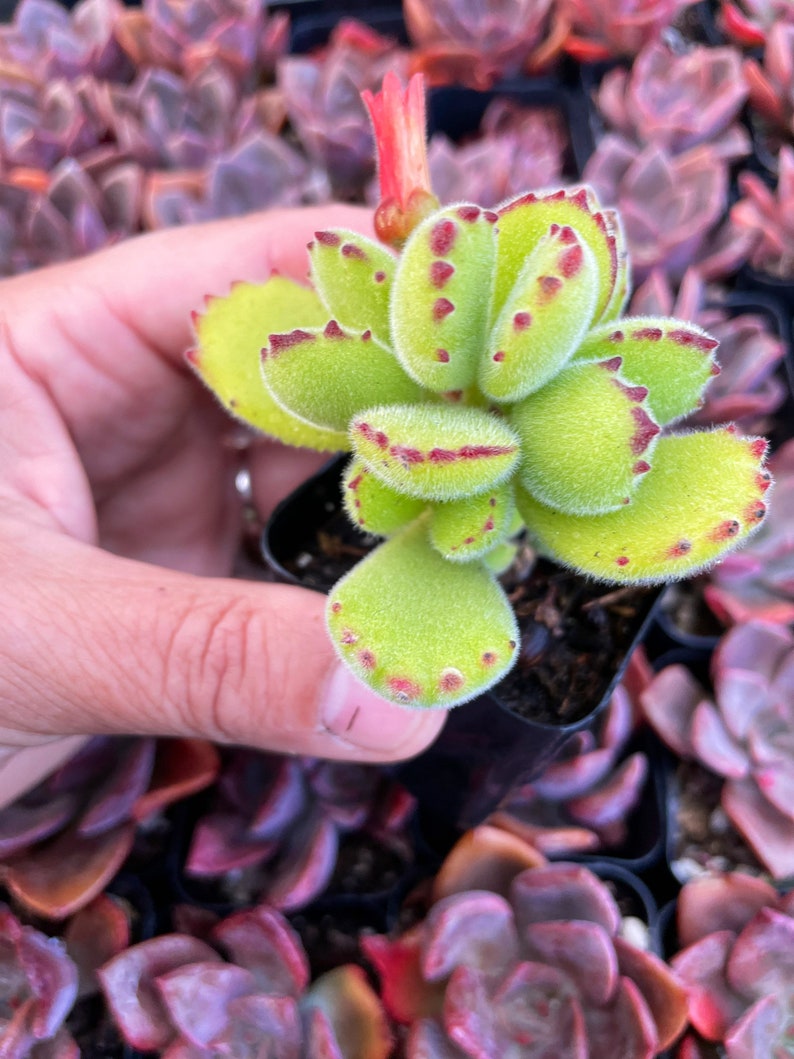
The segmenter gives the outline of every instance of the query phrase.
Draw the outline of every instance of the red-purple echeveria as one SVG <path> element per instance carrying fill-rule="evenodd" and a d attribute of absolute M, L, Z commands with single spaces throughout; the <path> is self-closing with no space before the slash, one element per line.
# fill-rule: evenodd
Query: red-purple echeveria
<path fill-rule="evenodd" d="M 642 47 L 659 38 L 663 32 L 693 0 L 622 0 L 614 4 L 589 0 L 562 0 L 558 6 L 558 15 L 570 28 L 564 44 L 565 51 L 581 62 L 595 62 L 616 57 L 636 55 Z"/>
<path fill-rule="evenodd" d="M 721 639 L 712 659 L 713 700 L 683 664 L 664 667 L 639 698 L 647 718 L 662 739 L 681 757 L 694 758 L 707 768 L 725 779 L 720 800 L 725 813 L 769 872 L 779 879 L 794 873 L 794 749 L 791 732 L 794 725 L 794 633 L 782 626 L 755 621 L 735 626 Z"/>
<path fill-rule="evenodd" d="M 794 993 L 794 905 L 790 896 L 781 897 L 769 883 L 738 873 L 693 879 L 684 886 L 678 898 L 678 929 L 680 942 L 686 947 L 673 958 L 672 965 L 687 987 L 690 1021 L 703 1040 L 723 1043 L 725 1059 L 765 1059 L 789 1054 L 791 1037 L 791 1004 Z M 680 1059 L 694 1059 L 704 1053 L 694 1037 L 681 1048 Z"/>
<path fill-rule="evenodd" d="M 777 189 L 773 191 L 758 174 L 748 171 L 740 173 L 738 181 L 742 198 L 730 209 L 731 223 L 747 242 L 750 264 L 757 270 L 777 278 L 790 279 L 794 274 L 794 148 L 785 145 L 780 151 Z"/>

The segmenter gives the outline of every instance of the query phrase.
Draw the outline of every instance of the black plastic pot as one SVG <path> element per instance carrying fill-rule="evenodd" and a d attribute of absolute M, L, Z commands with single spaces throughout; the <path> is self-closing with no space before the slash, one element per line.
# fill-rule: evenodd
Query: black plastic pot
<path fill-rule="evenodd" d="M 431 747 L 418 757 L 394 767 L 394 776 L 418 798 L 421 808 L 436 819 L 464 830 L 483 821 L 514 785 L 531 781 L 555 758 L 574 734 L 594 725 L 620 679 L 629 656 L 648 628 L 660 592 L 656 589 L 638 590 L 636 621 L 628 642 L 622 644 L 621 666 L 604 677 L 599 688 L 589 687 L 590 701 L 586 704 L 576 701 L 577 713 L 569 722 L 559 723 L 532 719 L 540 707 L 531 701 L 532 689 L 528 686 L 517 709 L 509 707 L 500 697 L 500 685 L 476 699 L 450 711 L 444 729 Z M 373 539 L 357 533 L 341 511 L 341 475 L 345 460 L 338 457 L 301 486 L 275 510 L 263 534 L 263 552 L 277 574 L 286 581 L 327 592 L 332 586 L 308 569 L 319 527 L 343 526 L 350 567 L 373 546 Z M 573 578 L 584 588 L 586 582 L 542 559 L 528 579 Z M 589 585 L 595 598 L 600 589 Z M 346 570 L 337 570 L 332 583 Z"/>
<path fill-rule="evenodd" d="M 400 4 L 370 6 L 363 0 L 356 0 L 351 4 L 346 4 L 344 12 L 334 9 L 330 0 L 300 0 L 288 7 L 293 17 L 290 50 L 291 55 L 308 54 L 324 46 L 343 17 L 355 18 L 384 36 L 396 39 L 400 44 L 407 45 L 408 39 Z"/>

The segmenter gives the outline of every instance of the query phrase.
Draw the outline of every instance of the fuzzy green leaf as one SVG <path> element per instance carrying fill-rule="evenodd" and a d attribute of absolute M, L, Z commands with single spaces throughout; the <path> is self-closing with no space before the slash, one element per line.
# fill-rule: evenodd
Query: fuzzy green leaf
<path fill-rule="evenodd" d="M 483 556 L 482 562 L 493 576 L 499 577 L 509 569 L 517 556 L 519 544 L 509 539 L 497 545 Z"/>
<path fill-rule="evenodd" d="M 507 483 L 472 497 L 435 504 L 432 509 L 430 524 L 430 542 L 447 559 L 455 561 L 466 561 L 483 556 L 503 540 L 507 535 L 512 524 L 515 507 L 512 485 Z"/>
<path fill-rule="evenodd" d="M 332 320 L 325 328 L 300 329 L 284 334 L 271 334 L 262 355 L 262 371 L 268 388 L 279 404 L 292 414 L 316 426 L 337 430 L 347 428 L 354 413 L 378 401 L 411 402 L 422 398 L 421 388 L 408 377 L 390 351 L 375 340 L 369 332 L 362 333 L 345 330 Z"/>
<path fill-rule="evenodd" d="M 398 264 L 392 295 L 391 327 L 395 353 L 409 374 L 424 386 L 437 393 L 464 390 L 475 381 L 479 356 L 484 349 L 495 254 L 494 213 L 464 204 L 434 213 L 415 229 L 405 247 Z"/>
<path fill-rule="evenodd" d="M 617 237 L 599 206 L 592 189 L 584 187 L 540 195 L 528 193 L 499 208 L 497 271 L 494 299 L 494 315 L 501 312 L 523 268 L 527 256 L 553 224 L 572 227 L 593 253 L 599 277 L 598 292 L 593 320 L 598 321 L 616 297 L 615 290 L 619 278 Z"/>
<path fill-rule="evenodd" d="M 346 468 L 343 480 L 343 503 L 349 518 L 364 531 L 383 536 L 390 536 L 399 529 L 416 519 L 427 507 L 426 502 L 397 492 L 380 481 L 361 460 L 353 458 Z"/>
<path fill-rule="evenodd" d="M 616 361 L 570 365 L 542 389 L 526 398 L 512 409 L 510 420 L 521 438 L 520 478 L 524 486 L 543 503 L 570 514 L 601 514 L 622 506 L 638 486 L 640 477 L 650 470 L 653 448 L 660 429 L 646 411 L 647 388 L 627 385 L 617 374 Z"/>
<path fill-rule="evenodd" d="M 328 600 L 327 618 L 330 634 L 338 652 L 356 676 L 382 696 L 394 702 L 417 707 L 451 707 L 474 697 L 499 680 L 515 661 L 518 639 L 517 622 L 503 590 L 480 562 L 448 563 L 429 545 L 424 517 L 376 549 L 333 588 Z"/>
<path fill-rule="evenodd" d="M 599 277 L 594 255 L 572 227 L 555 224 L 539 241 L 529 256 L 494 326 L 479 369 L 479 383 L 483 392 L 498 402 L 516 401 L 539 389 L 569 360 L 591 324 L 598 290 Z"/>
<path fill-rule="evenodd" d="M 294 326 L 298 321 L 311 328 L 327 320 L 327 314 L 315 292 L 284 278 L 275 276 L 264 284 L 237 283 L 227 296 L 208 298 L 205 313 L 193 315 L 197 346 L 187 354 L 188 361 L 202 380 L 215 394 L 227 410 L 238 419 L 289 444 L 324 451 L 343 451 L 350 448 L 346 433 L 312 426 L 288 413 L 276 402 L 263 383 L 260 367 L 261 351 L 270 333 Z"/>
<path fill-rule="evenodd" d="M 765 515 L 764 493 L 771 481 L 763 466 L 766 441 L 741 437 L 727 429 L 661 437 L 656 447 L 653 469 L 646 475 L 631 504 L 615 512 L 599 516 L 565 515 L 542 504 L 521 488 L 517 490 L 517 504 L 533 538 L 547 554 L 580 571 L 613 582 L 661 582 L 689 576 L 726 554 L 758 527 Z"/>
<path fill-rule="evenodd" d="M 616 275 L 611 296 L 606 307 L 597 318 L 599 322 L 605 322 L 618 318 L 624 310 L 628 298 L 631 285 L 631 269 L 629 251 L 627 241 L 620 217 L 617 211 L 612 209 L 606 209 L 602 211 L 607 228 L 608 236 L 614 239 L 614 243 L 616 262 Z"/>
<path fill-rule="evenodd" d="M 309 244 L 310 270 L 311 279 L 331 318 L 336 319 L 343 327 L 360 332 L 370 330 L 376 339 L 386 346 L 390 346 L 389 305 L 396 263 L 395 257 L 383 246 L 355 232 L 339 229 L 317 232 L 314 241 Z"/>
<path fill-rule="evenodd" d="M 598 325 L 586 336 L 575 355 L 574 361 L 597 361 L 620 356 L 622 361 L 621 374 L 632 382 L 649 388 L 648 403 L 654 417 L 663 426 L 687 414 L 696 408 L 711 377 L 718 372 L 713 354 L 719 342 L 694 324 L 666 318 L 635 317 Z"/>
<path fill-rule="evenodd" d="M 492 488 L 507 477 L 515 466 L 518 458 L 519 446 L 515 433 L 503 419 L 479 409 L 437 404 L 381 406 L 368 409 L 355 416 L 351 424 L 350 439 L 356 453 L 386 485 L 410 496 L 431 500 L 449 500 L 462 498 Z"/>

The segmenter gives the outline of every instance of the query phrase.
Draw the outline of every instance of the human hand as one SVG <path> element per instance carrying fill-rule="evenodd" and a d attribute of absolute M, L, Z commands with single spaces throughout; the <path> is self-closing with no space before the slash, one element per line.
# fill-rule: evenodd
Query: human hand
<path fill-rule="evenodd" d="M 235 427 L 188 370 L 183 355 L 190 342 L 189 315 L 207 293 L 224 293 L 233 279 L 265 280 L 273 269 L 300 280 L 306 275 L 305 246 L 318 226 L 366 227 L 364 212 L 340 208 L 282 211 L 143 236 L 97 255 L 3 281 L 0 285 L 0 560 L 4 619 L 0 634 L 0 746 L 29 747 L 66 736 L 105 733 L 192 735 L 286 752 L 370 761 L 412 756 L 433 740 L 442 723 L 442 713 L 407 712 L 378 698 L 338 664 L 325 631 L 323 597 L 300 588 L 227 579 L 240 539 L 241 509 L 234 487 L 236 456 L 226 440 Z M 318 455 L 259 440 L 248 453 L 254 496 L 263 514 L 318 462 Z"/>

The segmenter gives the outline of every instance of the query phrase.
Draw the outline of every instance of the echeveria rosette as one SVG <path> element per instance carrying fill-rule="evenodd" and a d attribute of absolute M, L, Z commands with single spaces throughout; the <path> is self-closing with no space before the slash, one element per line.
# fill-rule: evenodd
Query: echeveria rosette
<path fill-rule="evenodd" d="M 408 213 L 411 230 L 399 255 L 350 230 L 319 231 L 309 247 L 311 291 L 278 276 L 262 287 L 242 283 L 196 318 L 197 348 L 189 359 L 231 412 L 285 441 L 354 453 L 343 483 L 346 510 L 362 529 L 389 538 L 334 587 L 328 602 L 328 629 L 340 655 L 359 678 L 391 701 L 412 706 L 452 706 L 478 695 L 504 675 L 516 657 L 519 629 L 489 559 L 515 529 L 515 507 L 541 550 L 584 573 L 619 583 L 659 582 L 688 575 L 717 559 L 763 519 L 765 441 L 743 438 L 729 429 L 677 435 L 661 431 L 696 408 L 713 373 L 716 341 L 695 325 L 656 317 L 619 319 L 628 287 L 628 264 L 619 220 L 586 187 L 520 196 L 493 211 L 465 202 L 426 213 L 428 197 L 419 163 L 406 166 L 389 198 L 423 203 Z M 399 146 L 378 131 L 382 164 Z"/>

